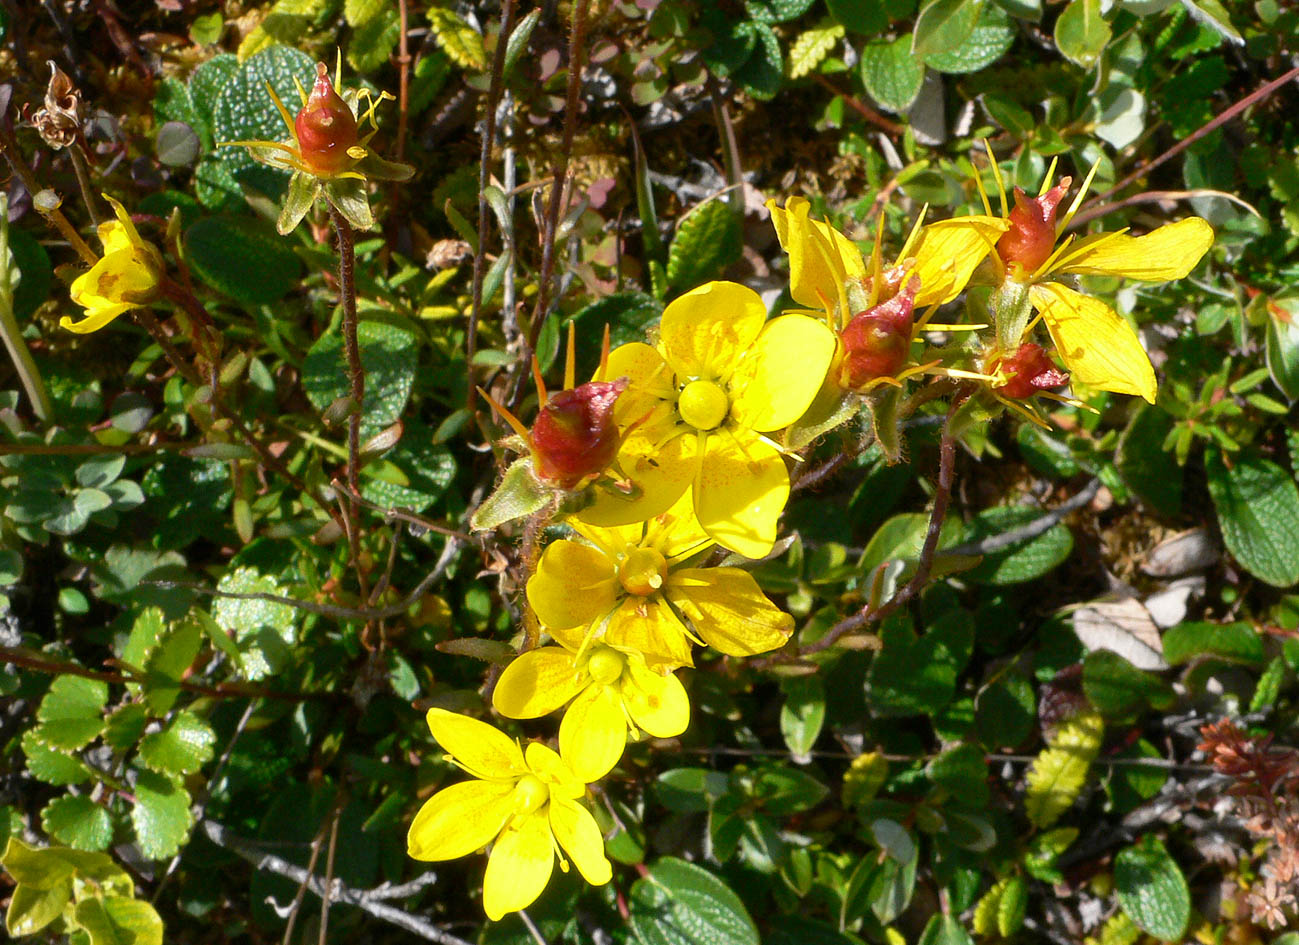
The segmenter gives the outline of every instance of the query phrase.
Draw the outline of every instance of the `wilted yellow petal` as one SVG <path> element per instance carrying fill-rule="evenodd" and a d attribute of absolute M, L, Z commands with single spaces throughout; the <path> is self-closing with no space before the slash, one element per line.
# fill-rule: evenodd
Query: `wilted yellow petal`
<path fill-rule="evenodd" d="M 1169 281 L 1184 278 L 1192 271 L 1213 244 L 1214 234 L 1210 224 L 1198 217 L 1190 217 L 1174 223 L 1162 226 L 1144 236 L 1132 237 L 1125 234 L 1100 234 L 1077 241 L 1052 267 L 1052 271 L 1085 274 L 1119 276 L 1150 282 Z"/>
<path fill-rule="evenodd" d="M 425 802 L 416 815 L 408 831 L 408 853 L 414 859 L 428 861 L 453 859 L 473 853 L 495 839 L 512 813 L 514 783 L 510 781 L 492 782 L 473 780 L 455 784 L 436 793 Z"/>
<path fill-rule="evenodd" d="M 1075 381 L 1086 386 L 1117 393 L 1139 395 L 1154 404 L 1156 396 L 1156 381 L 1150 361 L 1136 334 L 1125 320 L 1099 299 L 1084 295 L 1057 283 L 1043 283 L 1029 287 L 1030 299 L 1034 307 L 1041 313 L 1061 358 Z"/>
<path fill-rule="evenodd" d="M 602 527 L 613 527 L 642 522 L 672 507 L 693 481 L 698 460 L 697 436 L 682 430 L 681 434 L 660 442 L 638 431 L 625 439 L 611 472 L 629 476 L 628 492 L 624 493 L 606 479 L 598 480 L 591 490 L 592 502 L 575 515 L 583 522 Z"/>
<path fill-rule="evenodd" d="M 97 231 L 105 256 L 121 251 L 132 251 L 137 243 L 132 242 L 131 235 L 135 228 L 129 229 L 116 219 L 99 224 Z"/>
<path fill-rule="evenodd" d="M 428 710 L 426 720 L 431 732 L 442 748 L 472 774 L 485 780 L 498 780 L 513 779 L 528 773 L 523 754 L 513 739 L 491 725 L 469 717 L 437 708 Z"/>
<path fill-rule="evenodd" d="M 559 732 L 559 742 L 561 755 L 578 779 L 585 783 L 597 781 L 609 772 L 621 757 L 626 742 L 627 725 L 618 693 L 615 687 L 593 684 L 572 702 L 562 720 Z"/>
<path fill-rule="evenodd" d="M 544 889 L 553 870 L 554 858 L 551 830 L 547 816 L 540 810 L 536 814 L 524 817 L 502 834 L 492 850 L 484 876 L 483 899 L 486 915 L 495 922 L 506 914 L 525 908 L 537 899 Z"/>
<path fill-rule="evenodd" d="M 493 704 L 497 711 L 508 717 L 519 719 L 539 717 L 555 710 L 576 696 L 590 681 L 587 673 L 576 671 L 571 653 L 560 647 L 548 646 L 523 653 L 508 665 L 497 682 L 493 694 Z"/>
<path fill-rule="evenodd" d="M 824 323 L 803 315 L 792 314 L 779 317 L 767 323 L 733 375 L 731 383 L 731 416 L 737 425 L 764 432 L 783 428 L 798 419 L 805 411 L 821 387 L 835 350 L 835 337 Z"/>
<path fill-rule="evenodd" d="M 1005 220 L 991 216 L 977 215 L 956 218 L 927 225 L 922 230 L 910 258 L 914 259 L 913 272 L 920 277 L 921 284 L 915 300 L 915 308 L 920 309 L 930 305 L 950 302 L 963 291 L 975 270 L 991 251 L 1008 225 Z"/>
<path fill-rule="evenodd" d="M 584 879 L 592 885 L 602 885 L 610 881 L 612 874 L 611 865 L 605 855 L 603 837 L 596 822 L 586 808 L 576 802 L 564 801 L 550 804 L 550 827 L 561 847 L 571 859 Z"/>
<path fill-rule="evenodd" d="M 610 618 L 603 637 L 604 642 L 618 649 L 641 654 L 651 666 L 671 668 L 692 665 L 690 642 L 684 626 L 660 596 L 643 598 L 629 598 L 623 602 Z"/>
<path fill-rule="evenodd" d="M 527 583 L 527 598 L 541 622 L 548 627 L 563 628 L 586 626 L 606 615 L 614 606 L 619 595 L 616 566 L 601 550 L 574 541 L 558 540 L 549 544 L 542 555 L 536 571 Z"/>
<path fill-rule="evenodd" d="M 669 599 L 688 619 L 707 644 L 728 655 L 746 656 L 769 651 L 783 645 L 793 631 L 793 619 L 774 605 L 763 593 L 755 580 L 748 572 L 735 568 L 680 569 L 670 575 L 666 593 Z"/>
<path fill-rule="evenodd" d="M 810 202 L 800 197 L 788 197 L 783 209 L 776 206 L 774 199 L 766 202 L 779 240 L 790 259 L 790 295 L 801 306 L 818 309 L 833 308 L 843 290 L 844 283 L 850 279 L 862 279 L 865 275 L 865 265 L 860 251 L 852 241 L 827 223 L 809 219 Z"/>
<path fill-rule="evenodd" d="M 750 558 L 761 558 L 770 552 L 776 538 L 778 520 L 789 494 L 789 481 L 783 456 L 751 431 L 724 429 L 708 436 L 706 450 L 694 490 L 695 510 L 701 525 L 717 544 Z"/>
<path fill-rule="evenodd" d="M 683 686 L 674 674 L 661 674 L 649 669 L 640 658 L 630 657 L 622 681 L 622 701 L 637 726 L 654 737 L 667 738 L 682 734 L 689 724 L 690 712 L 689 700 Z"/>
<path fill-rule="evenodd" d="M 71 317 L 65 315 L 60 318 L 60 327 L 78 334 L 87 334 L 103 328 L 121 314 L 134 306 L 123 303 L 109 303 L 97 300 L 94 306 L 88 305 L 84 318 L 74 322 Z"/>
<path fill-rule="evenodd" d="M 741 356 L 758 336 L 766 319 L 766 308 L 756 291 L 734 282 L 714 281 L 698 287 L 669 303 L 662 316 L 660 328 L 660 349 L 665 359 L 678 376 L 678 384 L 689 379 L 724 380 L 730 377 Z"/>

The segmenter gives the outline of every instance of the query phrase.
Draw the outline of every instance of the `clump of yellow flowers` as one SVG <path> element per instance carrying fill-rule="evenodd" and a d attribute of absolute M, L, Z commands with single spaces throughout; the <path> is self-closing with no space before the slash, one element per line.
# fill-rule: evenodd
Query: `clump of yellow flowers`
<path fill-rule="evenodd" d="M 1053 167 L 1035 198 L 1015 188 L 1011 208 L 995 160 L 990 165 L 1003 204 L 997 215 L 979 183 L 985 213 L 915 224 L 899 252 L 884 260 L 882 224 L 869 254 L 827 222 L 813 219 L 803 197 L 768 203 L 777 237 L 789 258 L 789 295 L 799 308 L 772 316 L 756 292 L 735 282 L 710 282 L 671 301 L 652 340 L 606 349 L 593 379 L 577 385 L 571 334 L 563 389 L 550 395 L 538 375 L 539 413 L 531 430 L 493 401 L 518 436 L 507 442 L 523 454 L 473 521 L 482 530 L 529 514 L 564 531 L 536 555 L 523 596 L 540 632 L 497 679 L 490 701 L 504 718 L 533 719 L 562 710 L 557 753 L 534 740 L 524 747 L 488 724 L 437 709 L 428 712 L 429 728 L 452 762 L 477 779 L 444 787 L 425 802 L 409 828 L 409 855 L 420 860 L 446 860 L 490 846 L 483 905 L 492 919 L 527 906 L 544 890 L 557 856 L 596 886 L 612 878 L 597 823 L 582 802 L 588 787 L 615 769 L 631 741 L 680 736 L 690 723 L 690 702 L 679 671 L 694 666 L 696 644 L 735 659 L 777 650 L 791 637 L 795 621 L 764 594 L 743 563 L 772 553 L 801 448 L 863 410 L 890 460 L 900 456 L 898 405 L 910 382 L 938 374 L 987 420 L 1005 407 L 1045 424 L 1033 403 L 1040 397 L 1080 404 L 1058 391 L 1066 385 L 1155 399 L 1155 373 L 1133 328 L 1107 304 L 1083 291 L 1078 275 L 1112 275 L 1156 283 L 1186 277 L 1213 243 L 1207 222 L 1194 216 L 1136 237 L 1123 232 L 1078 237 L 1064 233 L 1084 200 L 1091 174 L 1058 221 L 1071 180 L 1053 184 Z M 975 320 L 939 323 L 936 312 L 980 286 Z M 962 344 L 930 342 L 935 332 L 968 339 Z"/>

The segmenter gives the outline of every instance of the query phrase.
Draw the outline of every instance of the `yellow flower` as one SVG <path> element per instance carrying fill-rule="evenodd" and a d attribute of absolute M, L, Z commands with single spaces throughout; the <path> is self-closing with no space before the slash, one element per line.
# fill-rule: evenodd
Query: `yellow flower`
<path fill-rule="evenodd" d="M 71 299 L 86 309 L 85 318 L 76 322 L 66 315 L 60 319 L 61 327 L 77 333 L 89 333 L 104 327 L 123 312 L 148 305 L 158 298 L 164 268 L 161 255 L 155 247 L 140 236 L 124 207 L 112 197 L 105 195 L 117 218 L 99 225 L 98 234 L 104 250 L 103 256 L 91 269 L 74 280 L 70 288 Z"/>
<path fill-rule="evenodd" d="M 657 349 L 641 342 L 624 345 L 612 352 L 601 379 L 627 377 L 631 385 L 618 401 L 615 416 L 626 433 L 617 465 L 636 487 L 625 495 L 613 489 L 598 490 L 592 505 L 578 513 L 582 520 L 598 526 L 617 526 L 639 521 L 666 510 L 693 485 L 694 509 L 706 533 L 720 545 L 751 558 L 761 558 L 772 549 L 790 485 L 782 454 L 764 434 L 781 429 L 799 418 L 819 389 L 834 351 L 834 337 L 821 322 L 802 315 L 786 315 L 767 321 L 766 308 L 755 291 L 731 282 L 710 282 L 672 301 L 662 316 Z"/>
<path fill-rule="evenodd" d="M 663 671 L 692 664 L 691 640 L 701 641 L 728 655 L 745 656 L 769 651 L 785 643 L 793 629 L 793 619 L 769 601 L 749 572 L 729 567 L 704 568 L 682 567 L 684 561 L 709 546 L 710 540 L 690 510 L 690 497 L 686 494 L 671 510 L 641 524 L 603 529 L 577 522 L 570 523 L 585 542 L 562 539 L 548 545 L 527 585 L 527 597 L 539 619 L 555 639 L 569 649 L 581 653 L 595 639 L 619 651 L 641 654 L 651 669 Z"/>
<path fill-rule="evenodd" d="M 994 258 L 1003 280 L 1003 299 L 1027 287 L 1027 302 L 1041 315 L 1058 352 L 1075 383 L 1117 393 L 1139 395 L 1153 404 L 1156 394 L 1156 379 L 1148 357 L 1132 327 L 1105 302 L 1079 292 L 1058 278 L 1079 275 L 1117 276 L 1147 282 L 1162 282 L 1185 278 L 1213 244 L 1214 234 L 1208 222 L 1196 216 L 1162 226 L 1143 236 L 1133 237 L 1122 231 L 1080 237 L 1069 235 L 1051 252 L 1057 238 L 1068 226 L 1085 197 L 1096 168 L 1091 171 L 1061 221 L 1054 216 L 1070 181 L 1067 177 L 1052 189 L 1053 166 L 1036 198 L 1028 199 L 1016 188 L 1014 210 L 1008 210 L 1005 191 L 995 159 L 991 163 L 1009 229 L 1000 240 Z M 1005 350 L 1016 350 L 1028 326 L 1026 318 L 999 318 L 998 344 Z"/>
<path fill-rule="evenodd" d="M 630 731 L 634 737 L 640 729 L 655 737 L 666 738 L 681 734 L 689 723 L 689 703 L 684 687 L 673 674 L 659 674 L 649 669 L 642 656 L 597 643 L 581 653 L 559 646 L 546 646 L 523 653 L 506 668 L 494 689 L 493 700 L 496 710 L 511 718 L 535 718 L 549 713 L 571 701 L 559 729 L 560 751 L 581 781 L 595 781 L 607 774 L 621 757 Z"/>
<path fill-rule="evenodd" d="M 589 884 L 602 885 L 611 879 L 611 867 L 603 848 L 603 837 L 592 815 L 577 801 L 585 793 L 585 782 L 574 774 L 565 758 L 538 742 L 529 743 L 525 751 L 504 733 L 483 722 L 435 708 L 426 714 L 430 731 L 451 759 L 477 780 L 457 783 L 431 796 L 417 813 L 408 832 L 408 854 L 416 860 L 435 861 L 459 858 L 492 843 L 484 880 L 484 909 L 492 921 L 530 905 L 546 887 L 559 849 L 568 855 Z M 568 870 L 561 854 L 561 869 Z"/>

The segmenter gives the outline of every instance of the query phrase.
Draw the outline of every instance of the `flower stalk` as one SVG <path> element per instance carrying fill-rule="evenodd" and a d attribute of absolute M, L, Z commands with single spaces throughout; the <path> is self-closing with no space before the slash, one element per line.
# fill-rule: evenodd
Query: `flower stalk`
<path fill-rule="evenodd" d="M 23 338 L 13 310 L 13 293 L 8 262 L 8 195 L 0 191 L 0 333 L 32 406 L 33 412 L 41 422 L 47 423 L 53 418 L 53 408 L 39 371 Z"/>

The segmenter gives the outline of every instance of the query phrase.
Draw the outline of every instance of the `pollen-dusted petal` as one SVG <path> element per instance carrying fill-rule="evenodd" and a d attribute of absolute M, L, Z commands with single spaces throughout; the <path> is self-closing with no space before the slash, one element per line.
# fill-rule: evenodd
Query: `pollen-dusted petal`
<path fill-rule="evenodd" d="M 699 378 L 714 380 L 729 378 L 741 357 L 758 336 L 766 319 L 767 310 L 759 295 L 748 287 L 733 282 L 715 281 L 698 287 L 669 303 L 662 316 L 660 330 L 660 349 L 666 361 L 678 376 L 678 382 Z"/>
<path fill-rule="evenodd" d="M 561 755 L 581 782 L 590 783 L 599 780 L 616 765 L 624 750 L 627 734 L 627 724 L 616 687 L 593 684 L 574 700 L 565 713 L 559 729 L 559 742 Z"/>
<path fill-rule="evenodd" d="M 950 302 L 964 290 L 974 272 L 994 247 L 1007 226 L 1006 221 L 993 216 L 973 215 L 929 224 L 923 228 L 911 256 L 914 260 L 912 272 L 920 278 L 920 288 L 915 300 L 915 308 L 920 309 L 930 305 Z"/>
<path fill-rule="evenodd" d="M 1125 234 L 1102 234 L 1079 241 L 1052 266 L 1053 271 L 1087 274 L 1120 276 L 1150 282 L 1169 281 L 1184 278 L 1192 271 L 1213 244 L 1214 234 L 1210 224 L 1198 217 L 1190 217 L 1177 222 L 1162 226 L 1144 236 L 1132 237 Z"/>
<path fill-rule="evenodd" d="M 574 666 L 572 654 L 561 647 L 547 646 L 523 653 L 508 665 L 498 680 L 493 693 L 493 704 L 497 711 L 510 718 L 522 719 L 539 717 L 554 711 L 577 695 L 590 681 L 586 673 L 580 672 Z"/>
<path fill-rule="evenodd" d="M 791 297 L 799 304 L 808 308 L 821 309 L 835 304 L 846 281 L 865 277 L 865 265 L 860 250 L 845 236 L 827 223 L 809 219 L 810 203 L 803 197 L 788 197 L 782 210 L 772 199 L 766 202 L 779 240 L 789 257 Z"/>
<path fill-rule="evenodd" d="M 455 784 L 436 793 L 424 803 L 414 818 L 408 833 L 408 854 L 414 859 L 428 861 L 453 859 L 473 853 L 495 839 L 512 813 L 514 784 L 508 781 L 492 782 L 473 780 Z"/>
<path fill-rule="evenodd" d="M 612 874 L 611 865 L 604 852 L 603 837 L 595 820 L 585 807 L 574 801 L 561 801 L 550 805 L 550 825 L 556 839 L 588 883 L 598 886 L 610 881 Z"/>
<path fill-rule="evenodd" d="M 1061 358 L 1075 383 L 1117 393 L 1138 395 L 1154 404 L 1156 396 L 1156 381 L 1150 361 L 1136 334 L 1126 321 L 1101 300 L 1082 294 L 1057 283 L 1043 283 L 1030 287 L 1030 299 L 1034 307 L 1041 313 Z"/>
<path fill-rule="evenodd" d="M 541 894 L 549 880 L 554 866 L 554 852 L 549 821 L 545 813 L 539 811 L 535 814 L 521 818 L 501 835 L 491 852 L 483 881 L 483 902 L 486 915 L 495 922 L 505 915 L 527 907 Z"/>
<path fill-rule="evenodd" d="M 783 457 L 776 449 L 748 430 L 725 430 L 709 436 L 694 493 L 695 510 L 701 525 L 712 539 L 724 547 L 750 558 L 761 558 L 770 552 L 776 538 L 778 521 L 789 494 L 789 481 Z"/>
<path fill-rule="evenodd" d="M 803 315 L 793 314 L 779 317 L 765 324 L 760 334 L 739 365 L 731 381 L 731 416 L 737 425 L 764 432 L 780 429 L 794 422 L 804 413 L 821 387 L 835 350 L 835 336 L 823 322 Z"/>
<path fill-rule="evenodd" d="M 660 595 L 645 598 L 630 598 L 624 601 L 610 618 L 604 637 L 604 642 L 621 650 L 640 653 L 651 666 L 671 668 L 693 665 L 691 657 L 691 645 L 684 626 Z"/>
<path fill-rule="evenodd" d="M 426 720 L 431 732 L 443 749 L 475 776 L 487 780 L 502 780 L 515 778 L 528 772 L 521 750 L 513 739 L 489 724 L 469 717 L 437 708 L 428 710 Z"/>
<path fill-rule="evenodd" d="M 654 737 L 667 738 L 682 734 L 689 724 L 690 712 L 689 700 L 683 685 L 673 673 L 661 674 L 648 668 L 641 659 L 629 658 L 622 685 L 622 701 L 637 726 Z"/>
<path fill-rule="evenodd" d="M 527 598 L 541 622 L 549 627 L 566 628 L 586 626 L 602 617 L 612 609 L 618 596 L 616 564 L 599 549 L 570 540 L 559 540 L 549 543 L 541 557 L 536 571 L 527 583 Z"/>
<path fill-rule="evenodd" d="M 638 431 L 626 438 L 609 474 L 629 477 L 625 483 L 614 483 L 607 477 L 596 482 L 590 490 L 592 502 L 575 514 L 582 522 L 601 527 L 613 527 L 642 522 L 667 510 L 686 492 L 694 478 L 698 462 L 697 436 L 682 429 L 680 433 L 665 440 L 657 440 Z"/>
<path fill-rule="evenodd" d="M 739 568 L 717 568 L 685 569 L 672 573 L 667 592 L 669 599 L 689 620 L 707 644 L 728 655 L 747 656 L 769 651 L 783 645 L 793 631 L 793 618 L 779 609 L 767 598 L 751 575 Z"/>

